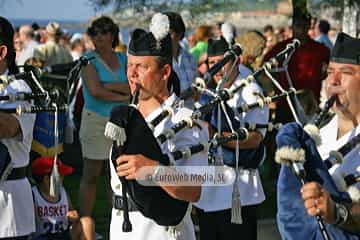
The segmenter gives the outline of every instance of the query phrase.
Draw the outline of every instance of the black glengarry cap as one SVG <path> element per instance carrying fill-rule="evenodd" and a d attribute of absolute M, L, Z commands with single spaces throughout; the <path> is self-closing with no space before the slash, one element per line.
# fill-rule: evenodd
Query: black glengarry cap
<path fill-rule="evenodd" d="M 330 61 L 347 64 L 353 64 L 360 65 L 360 39 L 357 39 L 350 36 L 342 32 L 338 34 L 335 44 L 332 50 L 331 55 Z"/>

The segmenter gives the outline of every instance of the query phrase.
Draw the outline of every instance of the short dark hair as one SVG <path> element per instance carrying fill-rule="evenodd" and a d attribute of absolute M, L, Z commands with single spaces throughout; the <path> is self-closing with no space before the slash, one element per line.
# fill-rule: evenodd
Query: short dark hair
<path fill-rule="evenodd" d="M 168 58 L 170 57 L 158 56 L 154 56 L 159 68 L 161 68 L 167 64 L 169 64 L 171 68 L 171 73 L 168 80 L 168 84 L 167 87 L 169 91 L 174 93 L 178 96 L 180 96 L 180 81 L 172 67 L 172 59 Z"/>
<path fill-rule="evenodd" d="M 265 25 L 265 26 L 263 30 L 263 32 L 269 32 L 267 31 L 273 32 L 274 30 L 273 26 L 269 24 Z"/>
<path fill-rule="evenodd" d="M 101 16 L 93 21 L 90 26 L 87 30 L 87 33 L 90 37 L 95 36 L 98 32 L 105 33 L 112 33 L 113 35 L 112 47 L 115 48 L 119 43 L 119 28 L 117 24 L 115 24 L 113 20 L 109 17 L 105 16 Z"/>
<path fill-rule="evenodd" d="M 323 19 L 319 21 L 318 27 L 320 32 L 324 34 L 327 34 L 328 33 L 330 29 L 330 25 L 328 21 L 327 20 L 323 20 Z"/>
<path fill-rule="evenodd" d="M 181 16 L 181 15 L 175 12 L 165 12 L 164 14 L 168 16 L 170 23 L 170 29 L 176 33 L 180 35 L 180 39 L 182 39 L 184 37 L 186 29 L 185 25 Z"/>
<path fill-rule="evenodd" d="M 14 30 L 13 27 L 9 21 L 5 18 L 0 16 L 0 44 L 6 46 L 8 50 L 8 52 L 6 56 L 6 59 L 9 71 L 9 74 L 15 74 L 19 72 L 15 62 L 16 55 L 15 50 L 13 43 Z"/>
<path fill-rule="evenodd" d="M 168 65 L 172 66 L 172 58 L 164 56 L 154 56 L 157 64 L 158 64 L 159 69 L 160 68 L 167 64 L 170 64 Z"/>
<path fill-rule="evenodd" d="M 215 25 L 216 27 L 221 28 L 222 24 L 224 24 L 224 22 L 219 21 L 221 22 L 216 22 Z"/>
<path fill-rule="evenodd" d="M 40 27 L 37 22 L 33 22 L 31 26 L 34 31 L 36 31 L 40 29 Z"/>

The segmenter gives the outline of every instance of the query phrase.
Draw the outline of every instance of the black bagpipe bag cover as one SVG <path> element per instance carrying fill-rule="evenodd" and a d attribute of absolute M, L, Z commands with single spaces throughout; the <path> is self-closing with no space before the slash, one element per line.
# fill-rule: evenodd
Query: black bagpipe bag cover
<path fill-rule="evenodd" d="M 126 139 L 124 146 L 118 147 L 113 143 L 111 160 L 114 164 L 117 157 L 122 154 L 141 154 L 153 160 L 157 160 L 161 165 L 169 165 L 169 161 L 165 159 L 158 143 L 153 134 L 153 133 L 140 113 L 136 108 L 126 105 L 120 105 L 112 109 L 111 115 L 109 121 L 125 129 Z M 120 177 L 122 185 L 126 185 L 128 195 L 135 204 L 138 210 L 146 217 L 153 219 L 157 224 L 165 226 L 173 226 L 179 224 L 185 215 L 188 207 L 188 202 L 173 198 L 169 195 L 159 186 L 144 186 L 140 184 L 135 180 L 126 180 Z"/>

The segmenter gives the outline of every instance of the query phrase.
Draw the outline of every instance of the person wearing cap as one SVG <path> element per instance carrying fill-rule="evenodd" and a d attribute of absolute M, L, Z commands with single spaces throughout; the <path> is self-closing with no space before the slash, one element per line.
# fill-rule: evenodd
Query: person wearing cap
<path fill-rule="evenodd" d="M 336 114 L 332 120 L 320 130 L 322 143 L 318 148 L 319 152 L 323 159 L 329 157 L 329 152 L 338 149 L 358 134 L 360 133 L 360 100 L 359 96 L 360 86 L 360 40 L 352 37 L 344 33 L 339 33 L 332 51 L 329 65 L 327 69 L 328 76 L 326 80 L 326 90 L 328 98 L 336 94 L 336 100 L 332 109 Z M 351 233 L 360 234 L 360 203 L 359 201 L 347 206 L 336 202 L 332 199 L 327 191 L 319 183 L 309 182 L 302 187 L 301 193 L 307 213 L 311 216 L 320 215 L 324 221 L 332 225 L 327 225 L 327 229 L 334 229 L 337 234 L 331 239 L 345 239 L 341 236 L 354 237 Z M 330 170 L 333 174 L 341 176 L 353 174 L 360 165 L 360 147 L 356 146 L 345 156 L 342 164 L 336 165 Z M 360 190 L 360 183 L 357 183 L 353 186 Z"/>
<path fill-rule="evenodd" d="M 27 239 L 28 235 L 35 230 L 34 208 L 32 201 L 31 187 L 26 175 L 26 169 L 29 162 L 29 155 L 32 139 L 32 135 L 35 118 L 35 114 L 28 114 L 18 115 L 0 112 L 0 239 Z M 15 62 L 15 52 L 13 42 L 14 31 L 12 26 L 6 18 L 0 16 L 0 76 L 5 78 L 19 72 Z M 17 80 L 11 82 L 0 90 L 1 95 L 16 94 L 20 92 L 32 93 L 30 87 L 22 80 Z M 15 108 L 20 104 L 29 108 L 30 103 L 26 101 L 16 101 L 12 102 L 6 101 L 1 101 L 0 105 L 0 109 L 11 108 Z"/>
<path fill-rule="evenodd" d="M 247 239 L 252 240 L 257 238 L 257 220 L 256 213 L 257 205 L 263 202 L 265 198 L 258 170 L 244 165 L 240 164 L 241 170 L 239 170 L 239 181 L 227 186 L 214 186 L 204 187 L 202 201 L 195 204 L 198 210 L 201 240 L 222 239 Z M 269 115 L 267 107 L 263 108 L 254 109 L 244 113 L 240 113 L 235 109 L 245 103 L 250 104 L 255 103 L 258 98 L 253 93 L 262 94 L 262 90 L 258 84 L 254 82 L 235 93 L 234 97 L 227 101 L 227 105 L 233 112 L 231 121 L 267 124 Z M 223 68 L 213 76 L 213 81 L 211 84 L 217 85 L 224 76 L 228 73 L 229 79 L 224 83 L 224 88 L 229 88 L 240 81 L 242 79 L 238 67 L 240 60 L 238 59 L 235 63 L 234 60 L 227 62 Z M 208 61 L 210 69 L 215 64 L 223 59 L 225 54 L 229 49 L 230 44 L 222 36 L 219 40 L 211 38 L 208 42 Z M 223 165 L 223 164 L 235 166 L 235 158 L 236 140 L 222 145 L 222 153 L 214 149 L 211 153 L 215 160 L 215 165 Z M 249 135 L 248 140 L 239 141 L 240 155 L 246 151 L 250 154 L 255 153 L 254 149 L 258 149 L 265 135 L 266 131 L 262 129 L 260 130 L 249 131 Z M 240 219 L 232 218 L 232 212 L 235 212 L 240 206 L 233 203 L 233 199 L 232 195 L 235 188 L 239 190 L 240 196 L 242 223 Z M 216 131 L 218 121 L 215 109 L 212 113 L 205 117 L 211 128 L 210 132 Z M 210 100 L 204 94 L 200 98 L 200 103 L 204 104 Z M 258 155 L 254 155 L 253 161 L 260 160 L 264 157 L 262 152 Z M 230 131 L 222 125 L 222 133 L 228 135 Z M 222 121 L 226 121 L 223 115 Z"/>
<path fill-rule="evenodd" d="M 139 90 L 138 110 L 148 123 L 159 115 L 165 107 L 173 106 L 174 113 L 171 118 L 165 119 L 155 127 L 153 133 L 157 136 L 181 120 L 191 115 L 192 111 L 175 103 L 179 100 L 177 96 L 180 89 L 176 83 L 178 79 L 172 68 L 172 51 L 169 27 L 169 20 L 166 15 L 158 13 L 153 16 L 150 27 L 150 32 L 140 29 L 134 30 L 129 44 L 127 74 L 132 94 Z M 123 220 L 123 211 L 121 207 L 113 206 L 110 229 L 110 239 L 135 240 L 151 239 L 164 240 L 172 239 L 183 240 L 195 240 L 194 227 L 190 215 L 190 211 L 187 211 L 181 222 L 176 226 L 161 226 L 151 219 L 144 216 L 131 204 L 129 215 L 132 226 L 132 232 L 123 232 L 121 227 Z M 116 169 L 111 162 L 111 185 L 115 196 L 122 196 L 120 177 L 124 177 L 128 180 L 134 180 L 138 169 L 145 166 L 158 166 L 158 162 L 154 159 L 150 159 L 140 154 L 133 155 L 121 155 L 116 160 Z M 208 133 L 205 126 L 199 127 L 195 126 L 180 131 L 170 140 L 160 145 L 163 154 L 197 144 L 208 140 Z M 184 186 L 180 184 L 173 186 L 165 186 L 159 182 L 161 188 L 173 198 L 189 202 L 195 202 L 199 200 L 201 193 L 201 186 Z M 188 158 L 177 160 L 175 165 L 192 165 L 196 166 L 203 165 L 207 162 L 207 153 L 199 153 Z M 156 209 L 160 213 L 168 209 Z"/>
<path fill-rule="evenodd" d="M 90 217 L 80 218 L 78 212 L 73 208 L 69 197 L 65 189 L 61 184 L 60 189 L 60 193 L 57 197 L 50 194 L 51 176 L 54 163 L 54 157 L 38 157 L 31 163 L 32 175 L 36 183 L 32 188 L 35 209 L 36 229 L 35 233 L 31 235 L 33 240 L 47 240 L 60 239 L 64 240 L 69 239 L 95 239 L 94 223 Z M 65 176 L 71 175 L 74 169 L 70 166 L 65 164 L 59 159 L 56 160 L 59 174 L 62 182 Z"/>
<path fill-rule="evenodd" d="M 67 63 L 71 62 L 73 58 L 68 50 L 63 46 L 59 43 L 62 33 L 60 26 L 57 22 L 49 22 L 46 27 L 46 31 L 47 39 L 45 44 L 41 44 L 34 49 L 34 56 L 44 61 L 44 66 L 50 66 L 56 64 L 60 64 Z"/>
<path fill-rule="evenodd" d="M 197 71 L 195 58 L 185 49 L 180 46 L 179 42 L 184 38 L 185 30 L 185 25 L 180 14 L 173 12 L 166 12 L 163 14 L 167 15 L 170 21 L 170 34 L 172 42 L 173 66 L 172 64 L 173 69 L 176 73 L 179 78 L 180 82 L 180 95 L 186 90 L 190 91 L 191 85 L 193 81 L 198 75 L 198 71 Z M 190 96 L 185 102 L 187 107 L 193 107 L 193 103 Z"/>

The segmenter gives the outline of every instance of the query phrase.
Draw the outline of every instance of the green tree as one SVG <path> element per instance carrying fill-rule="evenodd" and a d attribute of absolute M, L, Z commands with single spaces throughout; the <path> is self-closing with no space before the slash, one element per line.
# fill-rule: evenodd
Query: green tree
<path fill-rule="evenodd" d="M 343 31 L 344 31 L 353 36 L 357 36 L 357 27 L 356 25 L 358 21 L 359 17 L 359 4 L 360 0 L 301 0 L 287 0 L 293 4 L 293 9 L 297 11 L 305 11 L 308 7 L 311 2 L 323 3 L 326 2 L 331 4 L 342 8 L 344 12 L 343 17 Z M 146 5 L 155 5 L 161 3 L 161 1 L 143 0 L 88 0 L 92 5 L 96 9 L 103 8 L 113 4 L 116 11 L 117 10 L 129 6 L 139 10 L 142 9 L 139 7 Z M 195 0 L 191 1 L 191 5 L 208 6 L 221 4 L 228 5 L 233 1 L 225 0 L 220 1 L 218 0 Z M 171 0 L 172 3 L 180 4 L 183 1 L 177 0 Z M 252 0 L 243 0 L 244 4 L 248 1 L 254 1 Z M 0 0 L 0 4 L 4 2 L 6 0 Z M 265 0 L 261 0 L 261 2 L 265 2 Z"/>
<path fill-rule="evenodd" d="M 357 37 L 358 33 L 357 26 L 358 21 L 359 23 L 359 16 L 360 18 L 359 9 L 360 5 L 359 4 L 359 0 L 324 0 L 320 2 L 327 2 L 332 4 L 332 5 L 341 7 L 343 10 L 342 27 L 342 31 L 354 37 Z M 306 10 L 310 0 L 293 0 L 292 2 L 294 11 L 300 9 Z"/>
<path fill-rule="evenodd" d="M 360 18 L 359 10 L 359 6 L 360 8 L 358 1 L 350 0 L 343 0 L 344 5 L 343 6 L 344 12 L 343 10 L 342 28 L 343 32 L 344 32 L 354 37 L 357 37 L 358 35 L 357 23 L 359 22 L 359 16 Z"/>

